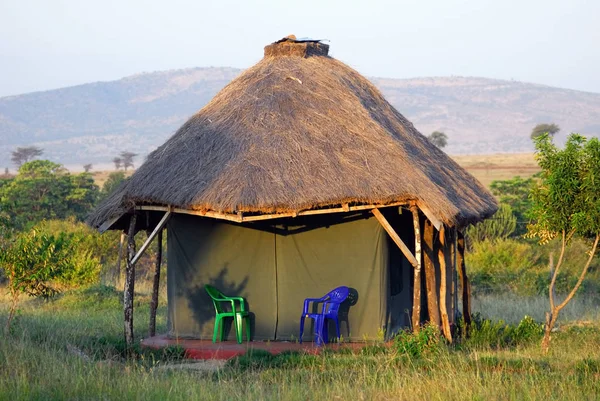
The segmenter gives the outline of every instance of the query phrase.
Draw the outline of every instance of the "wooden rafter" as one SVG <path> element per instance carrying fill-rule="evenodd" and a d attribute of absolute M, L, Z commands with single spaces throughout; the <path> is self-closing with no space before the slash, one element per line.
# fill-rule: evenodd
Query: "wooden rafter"
<path fill-rule="evenodd" d="M 375 208 L 371 210 L 372 212 L 379 222 L 399 248 L 404 255 L 415 269 L 419 267 L 417 260 L 406 245 L 399 236 L 380 211 L 379 209 Z"/>
<path fill-rule="evenodd" d="M 242 212 L 237 214 L 229 213 L 224 213 L 212 211 L 202 211 L 177 208 L 170 208 L 167 206 L 138 206 L 135 210 L 158 211 L 166 211 L 170 210 L 174 213 L 186 214 L 191 215 L 207 217 L 231 221 L 239 223 L 260 221 L 280 218 L 337 213 L 370 210 L 383 207 L 402 206 L 408 205 L 408 202 L 394 202 L 385 205 L 375 204 L 352 206 L 345 204 L 340 207 L 321 209 L 314 209 L 295 212 L 244 216 Z"/>
<path fill-rule="evenodd" d="M 171 210 L 167 210 L 165 214 L 154 229 L 132 260 L 131 263 L 134 264 L 137 262 L 142 255 L 153 240 L 162 229 L 168 220 L 171 214 Z"/>

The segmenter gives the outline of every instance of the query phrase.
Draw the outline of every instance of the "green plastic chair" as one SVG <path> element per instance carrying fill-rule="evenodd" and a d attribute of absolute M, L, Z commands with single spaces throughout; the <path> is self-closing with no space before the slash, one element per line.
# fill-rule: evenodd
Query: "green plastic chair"
<path fill-rule="evenodd" d="M 224 333 L 224 327 L 222 323 L 222 319 L 232 317 L 236 334 L 237 343 L 241 344 L 243 335 L 242 333 L 243 319 L 246 323 L 246 328 L 247 340 L 250 341 L 251 335 L 250 329 L 249 312 L 245 310 L 245 300 L 241 297 L 230 297 L 226 296 L 214 287 L 210 285 L 205 285 L 205 290 L 211 298 L 216 311 L 213 339 L 213 343 L 216 342 L 217 336 L 219 334 L 219 341 L 223 341 Z M 225 302 L 231 303 L 231 311 L 226 311 L 221 305 Z M 239 302 L 240 306 L 239 310 L 236 310 L 236 301 Z"/>

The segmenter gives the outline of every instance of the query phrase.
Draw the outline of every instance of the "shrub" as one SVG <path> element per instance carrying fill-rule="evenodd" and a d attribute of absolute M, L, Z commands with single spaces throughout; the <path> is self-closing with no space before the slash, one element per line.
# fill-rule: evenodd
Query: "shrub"
<path fill-rule="evenodd" d="M 498 210 L 492 217 L 481 222 L 475 225 L 470 226 L 466 231 L 466 236 L 469 248 L 470 248 L 476 243 L 487 240 L 492 241 L 505 239 L 511 236 L 515 231 L 517 223 L 517 219 L 513 214 L 512 208 L 506 204 L 501 204 Z"/>
<path fill-rule="evenodd" d="M 393 338 L 393 345 L 398 352 L 414 358 L 419 358 L 428 355 L 434 355 L 439 353 L 442 348 L 442 340 L 438 328 L 433 325 L 426 325 L 417 333 L 413 333 L 409 331 L 401 331 Z"/>
<path fill-rule="evenodd" d="M 484 319 L 478 314 L 473 315 L 473 323 L 470 328 L 468 338 L 464 341 L 464 345 L 468 347 L 479 348 L 503 348 L 529 344 L 533 341 L 537 341 L 541 339 L 543 334 L 543 324 L 537 323 L 529 316 L 525 316 L 516 326 L 507 324 L 502 320 L 494 321 L 490 319 Z"/>
<path fill-rule="evenodd" d="M 522 294 L 532 294 L 536 292 L 535 272 L 539 257 L 530 244 L 511 239 L 503 240 L 474 242 L 472 252 L 467 254 L 467 264 L 474 294 L 511 291 Z"/>

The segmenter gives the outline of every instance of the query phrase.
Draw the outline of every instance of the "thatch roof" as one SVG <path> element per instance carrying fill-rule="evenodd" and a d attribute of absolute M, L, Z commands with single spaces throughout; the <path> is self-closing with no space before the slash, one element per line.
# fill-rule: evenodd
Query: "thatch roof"
<path fill-rule="evenodd" d="M 415 201 L 449 225 L 470 223 L 489 216 L 497 210 L 496 200 L 477 180 L 419 133 L 411 123 L 387 102 L 379 91 L 366 79 L 353 69 L 327 55 L 328 46 L 315 41 L 299 42 L 289 39 L 267 46 L 262 60 L 235 79 L 216 95 L 211 102 L 190 118 L 170 139 L 151 154 L 135 173 L 95 210 L 88 222 L 96 227 L 138 205 L 162 205 L 194 210 L 234 213 L 272 213 L 293 212 L 344 204 L 382 204 L 401 201 Z"/>

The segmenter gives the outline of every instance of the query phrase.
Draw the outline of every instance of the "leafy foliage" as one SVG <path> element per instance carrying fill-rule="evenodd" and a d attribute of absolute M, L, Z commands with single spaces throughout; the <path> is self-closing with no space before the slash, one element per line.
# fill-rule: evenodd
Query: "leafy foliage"
<path fill-rule="evenodd" d="M 531 139 L 535 140 L 545 134 L 549 135 L 551 137 L 560 131 L 560 127 L 553 123 L 543 123 L 535 126 L 532 131 L 530 135 Z"/>
<path fill-rule="evenodd" d="M 568 233 L 570 238 L 574 233 L 586 236 L 600 232 L 600 142 L 596 137 L 587 142 L 583 136 L 573 133 L 568 139 L 564 149 L 560 150 L 553 144 L 548 135 L 543 135 L 536 140 L 537 153 L 536 157 L 542 170 L 540 183 L 535 187 L 532 193 L 532 212 L 535 222 L 528 227 L 530 237 L 538 237 L 543 244 L 556 237 L 562 232 Z"/>
<path fill-rule="evenodd" d="M 512 210 L 512 214 L 515 216 L 517 225 L 513 236 L 523 235 L 526 231 L 526 226 L 525 222 L 529 222 L 532 205 L 530 194 L 535 184 L 535 180 L 531 178 L 524 179 L 518 176 L 508 180 L 496 180 L 491 183 L 490 188 L 492 193 L 498 197 L 500 204 L 505 204 L 510 206 Z"/>
<path fill-rule="evenodd" d="M 473 323 L 469 330 L 469 337 L 463 344 L 470 348 L 490 348 L 494 349 L 512 347 L 519 345 L 525 345 L 542 338 L 543 332 L 543 324 L 534 321 L 530 316 L 526 316 L 516 325 L 506 324 L 503 320 L 494 321 L 482 318 L 478 313 L 473 316 Z"/>
<path fill-rule="evenodd" d="M 512 208 L 507 204 L 501 204 L 497 212 L 491 217 L 475 225 L 470 226 L 465 232 L 469 242 L 469 247 L 472 247 L 473 243 L 487 240 L 492 241 L 500 239 L 505 239 L 511 236 L 515 231 L 517 224 L 517 220 L 513 213 Z"/>
<path fill-rule="evenodd" d="M 0 187 L 0 210 L 8 216 L 12 227 L 18 229 L 26 228 L 44 219 L 51 218 L 65 218 L 69 216 L 73 216 L 81 220 L 87 215 L 97 200 L 98 194 L 98 189 L 89 173 L 72 175 L 60 165 L 46 160 L 35 160 L 22 165 L 16 177 Z"/>
<path fill-rule="evenodd" d="M 9 279 L 9 288 L 12 294 L 23 293 L 31 296 L 48 298 L 58 291 L 53 285 L 53 281 L 59 279 L 64 273 L 72 268 L 72 260 L 73 244 L 69 235 L 63 233 L 57 236 L 49 235 L 38 230 L 33 229 L 17 236 L 10 246 L 4 248 L 0 254 L 0 260 Z"/>
<path fill-rule="evenodd" d="M 428 324 L 421 328 L 421 330 L 417 333 L 404 330 L 399 332 L 394 338 L 393 343 L 396 350 L 402 354 L 408 355 L 414 358 L 419 358 L 424 356 L 437 354 L 441 351 L 443 343 L 439 333 L 439 329 L 432 324 Z"/>
<path fill-rule="evenodd" d="M 110 173 L 107 179 L 104 184 L 100 193 L 100 199 L 104 199 L 114 191 L 125 179 L 125 172 L 120 171 Z"/>

